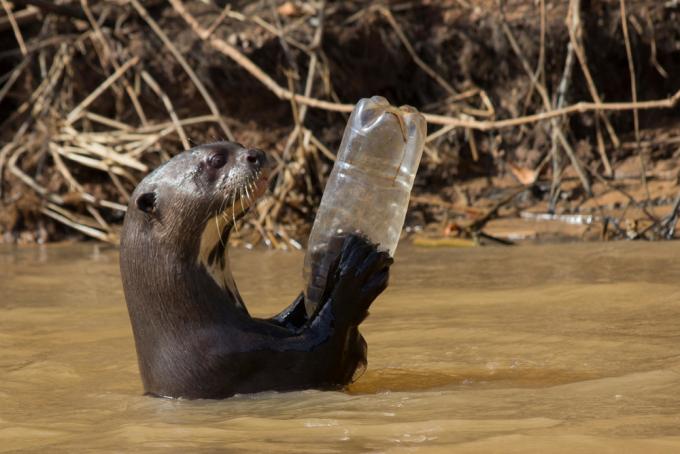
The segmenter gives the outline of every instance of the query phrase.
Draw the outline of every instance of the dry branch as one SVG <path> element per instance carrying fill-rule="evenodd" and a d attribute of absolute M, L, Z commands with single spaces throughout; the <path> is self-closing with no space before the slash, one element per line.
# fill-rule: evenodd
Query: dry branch
<path fill-rule="evenodd" d="M 272 193 L 256 203 L 255 216 L 243 223 L 232 239 L 246 245 L 262 242 L 273 247 L 299 248 L 335 156 L 331 148 L 343 126 L 339 116 L 309 110 L 347 113 L 353 109 L 343 77 L 343 64 L 354 70 L 352 42 L 344 58 L 333 48 L 343 27 L 376 29 L 387 54 L 393 55 L 428 88 L 408 99 L 421 99 L 428 123 L 441 126 L 429 132 L 424 156 L 420 190 L 443 192 L 432 197 L 414 193 L 415 208 L 444 227 L 452 216 L 461 226 L 487 212 L 485 221 L 534 196 L 551 177 L 563 192 L 578 184 L 556 159 L 560 147 L 565 150 L 587 193 L 591 177 L 599 190 L 625 193 L 628 206 L 642 211 L 650 223 L 631 237 L 668 236 L 674 216 L 655 216 L 643 200 L 596 173 L 598 155 L 591 156 L 588 146 L 594 140 L 607 177 L 623 178 L 615 167 L 632 153 L 668 156 L 677 140 L 674 135 L 648 135 L 650 130 L 640 130 L 638 111 L 657 109 L 676 110 L 680 100 L 677 84 L 668 83 L 669 98 L 643 101 L 644 82 L 631 86 L 632 102 L 601 102 L 627 93 L 612 95 L 595 61 L 587 62 L 585 46 L 590 42 L 582 25 L 578 0 L 571 0 L 567 8 L 553 0 L 538 1 L 538 48 L 511 12 L 517 3 L 508 2 L 508 23 L 502 24 L 512 50 L 494 49 L 500 60 L 506 52 L 513 84 L 500 90 L 487 80 L 484 91 L 467 74 L 461 82 L 459 48 L 431 57 L 431 43 L 454 38 L 467 45 L 465 34 L 453 27 L 415 45 L 414 37 L 423 38 L 423 29 L 412 20 L 419 8 L 440 9 L 438 2 L 377 5 L 292 1 L 298 10 L 283 12 L 274 1 L 245 5 L 242 11 L 215 8 L 211 2 L 154 2 L 131 0 L 110 3 L 82 0 L 63 5 L 39 0 L 1 0 L 5 15 L 0 21 L 15 48 L 0 52 L 0 60 L 13 62 L 0 77 L 0 104 L 11 107 L 3 117 L 4 142 L 0 144 L 0 224 L 4 209 L 24 197 L 39 201 L 32 214 L 50 226 L 60 223 L 99 240 L 114 242 L 132 189 L 149 170 L 191 144 L 189 136 L 203 142 L 221 136 L 233 137 L 229 126 L 237 125 L 239 141 L 269 149 L 276 166 Z M 487 178 L 501 178 L 509 167 L 533 176 L 520 195 L 476 209 L 479 196 L 450 183 L 465 180 L 467 171 L 484 172 Z M 668 58 L 666 29 L 657 22 L 657 36 L 648 10 L 628 14 L 621 0 L 623 47 L 631 64 L 634 44 L 627 33 L 625 16 L 642 38 L 646 36 L 635 17 L 645 17 L 652 35 L 650 66 L 672 82 L 674 66 L 665 64 Z M 271 129 L 266 120 L 242 120 L 240 111 L 263 99 L 270 103 L 269 93 L 290 104 L 270 115 L 291 115 Z M 633 111 L 636 140 L 619 147 L 617 113 Z M 204 44 L 231 60 L 222 66 L 212 53 L 195 61 L 179 52 L 179 43 L 193 52 Z M 212 68 L 228 72 L 225 97 L 211 93 Z M 556 62 L 553 27 L 568 26 L 558 45 L 569 44 L 566 60 Z M 240 95 L 228 109 L 217 100 L 239 95 L 240 83 L 249 86 L 251 79 L 266 89 Z M 539 144 L 532 157 L 515 165 L 517 146 L 526 147 L 532 140 Z M 592 102 L 566 103 L 578 88 L 585 90 Z M 652 167 L 640 176 L 672 181 L 671 171 L 659 176 Z M 574 61 L 578 61 L 585 83 L 573 76 Z M 565 118 L 591 112 L 583 124 Z M 189 78 L 163 85 L 183 70 Z M 547 147 L 536 140 L 547 129 Z M 612 221 L 620 235 L 628 235 L 627 229 Z M 182 95 L 199 91 L 198 101 Z M 672 112 L 659 113 L 665 119 L 675 119 Z M 275 68 L 258 64 L 270 58 Z M 246 72 L 232 72 L 233 62 Z M 361 33 L 351 36 L 363 46 Z M 556 152 L 549 154 L 551 136 Z M 471 8 L 467 1 L 454 8 Z M 82 93 L 91 81 L 94 88 Z M 556 164 L 550 175 L 550 159 Z"/>
<path fill-rule="evenodd" d="M 15 18 L 10 5 L 7 0 L 0 0 L 0 2 L 6 14 L 12 29 L 16 38 L 18 44 L 21 51 L 24 56 L 28 53 L 27 48 L 20 29 Z"/>
<path fill-rule="evenodd" d="M 67 126 L 72 124 L 79 119 L 84 109 L 85 109 L 116 81 L 128 70 L 139 62 L 139 57 L 133 57 L 120 67 L 78 105 L 66 116 L 66 124 Z"/>
<path fill-rule="evenodd" d="M 628 20 L 626 12 L 626 5 L 625 0 L 620 0 L 620 6 L 621 22 L 628 65 L 631 90 L 631 99 L 635 104 L 637 101 L 637 85 L 633 58 L 628 28 Z M 646 168 L 643 152 L 640 150 L 638 154 L 641 172 L 641 181 L 649 199 L 649 190 L 647 185 Z M 640 141 L 639 120 L 638 110 L 636 107 L 632 109 L 633 113 L 635 140 L 638 145 Z"/>
<path fill-rule="evenodd" d="M 581 102 L 562 108 L 512 119 L 498 120 L 467 120 L 449 116 L 425 113 L 426 120 L 431 124 L 474 129 L 485 131 L 518 126 L 578 113 L 583 113 L 600 110 L 605 111 L 626 111 L 630 110 L 667 109 L 675 107 L 680 99 L 680 89 L 672 96 L 665 99 L 637 102 L 615 102 L 611 103 Z M 298 103 L 314 108 L 338 112 L 351 112 L 355 105 L 332 102 L 296 94 L 282 87 L 246 56 L 225 41 L 213 35 L 196 20 L 186 9 L 181 0 L 169 0 L 177 12 L 197 34 L 202 39 L 206 41 L 214 48 L 236 62 L 263 84 L 279 98 L 285 100 L 294 100 Z"/>
<path fill-rule="evenodd" d="M 201 94 L 213 115 L 217 120 L 229 140 L 234 140 L 233 134 L 222 118 L 222 116 L 215 102 L 210 94 L 186 60 L 177 49 L 167 36 L 153 19 L 142 5 L 136 0 L 129 0 L 137 11 L 162 41 L 167 48 L 186 72 Z"/>

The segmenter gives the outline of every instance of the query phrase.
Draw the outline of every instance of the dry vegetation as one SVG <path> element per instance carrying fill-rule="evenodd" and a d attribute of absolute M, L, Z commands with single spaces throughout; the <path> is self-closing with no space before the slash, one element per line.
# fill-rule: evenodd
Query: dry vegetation
<path fill-rule="evenodd" d="M 674 237 L 679 205 L 680 105 L 680 2 L 673 0 L 460 0 L 371 3 L 366 2 L 278 1 L 2 0 L 0 56 L 0 233 L 5 242 L 51 241 L 77 234 L 115 243 L 130 192 L 148 171 L 181 150 L 206 141 L 230 139 L 269 150 L 277 162 L 271 193 L 262 199 L 231 240 L 240 244 L 298 248 L 308 231 L 351 105 L 359 98 L 381 93 L 396 104 L 412 104 L 428 114 L 429 135 L 407 222 L 407 232 L 418 232 L 421 243 L 431 236 L 498 241 L 555 234 L 594 238 L 662 239 Z"/>

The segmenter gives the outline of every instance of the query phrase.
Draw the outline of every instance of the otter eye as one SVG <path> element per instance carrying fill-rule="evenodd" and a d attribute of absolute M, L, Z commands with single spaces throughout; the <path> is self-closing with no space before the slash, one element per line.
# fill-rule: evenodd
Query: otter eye
<path fill-rule="evenodd" d="M 208 159 L 208 164 L 213 168 L 217 169 L 222 167 L 226 164 L 227 160 L 226 154 L 222 153 L 218 153 L 211 155 Z"/>

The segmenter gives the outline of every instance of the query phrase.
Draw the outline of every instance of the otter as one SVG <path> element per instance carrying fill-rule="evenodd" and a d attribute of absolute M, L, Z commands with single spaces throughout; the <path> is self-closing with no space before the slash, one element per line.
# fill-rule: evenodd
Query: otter
<path fill-rule="evenodd" d="M 308 317 L 302 292 L 282 313 L 268 319 L 251 318 L 229 269 L 228 242 L 231 229 L 267 188 L 270 166 L 265 152 L 230 142 L 220 142 L 199 146 L 179 154 L 160 166 L 142 180 L 131 195 L 121 235 L 120 268 L 145 393 L 154 396 L 195 399 L 202 398 L 220 399 L 239 394 L 270 390 L 285 391 L 304 389 L 337 389 L 347 385 L 366 364 L 366 344 L 358 329 L 371 304 L 387 286 L 392 258 L 360 235 L 347 235 L 342 240 L 342 248 L 333 261 L 320 307 Z"/>

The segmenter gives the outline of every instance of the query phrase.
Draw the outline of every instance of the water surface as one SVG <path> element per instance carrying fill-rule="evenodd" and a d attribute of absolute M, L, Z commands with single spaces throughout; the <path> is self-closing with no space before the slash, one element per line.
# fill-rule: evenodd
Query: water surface
<path fill-rule="evenodd" d="M 25 450 L 59 452 L 88 449 L 98 451 L 192 452 L 197 450 L 247 452 L 568 452 L 680 452 L 680 243 L 614 243 L 450 250 L 399 249 L 389 290 L 377 300 L 363 330 L 369 345 L 369 370 L 348 392 L 263 393 L 220 401 L 176 401 L 142 397 L 132 337 L 120 283 L 116 250 L 90 244 L 0 249 L 0 451 Z M 245 301 L 255 315 L 274 314 L 294 298 L 300 288 L 301 253 L 237 250 L 232 253 L 234 272 Z"/>

